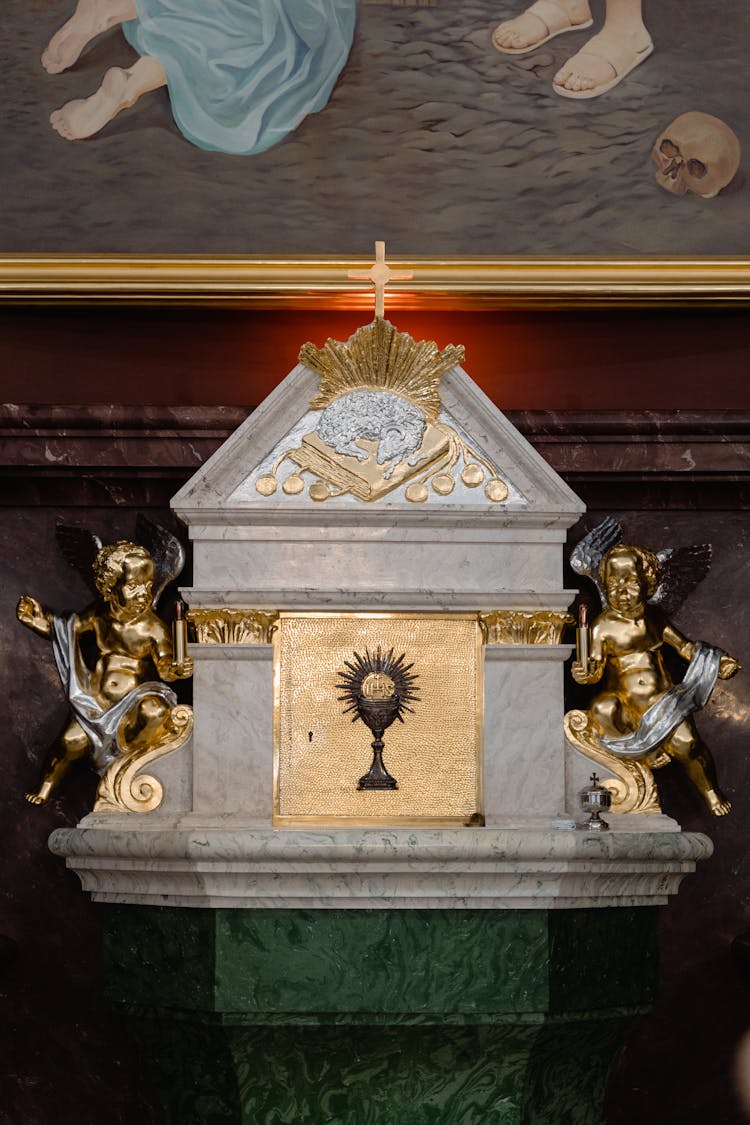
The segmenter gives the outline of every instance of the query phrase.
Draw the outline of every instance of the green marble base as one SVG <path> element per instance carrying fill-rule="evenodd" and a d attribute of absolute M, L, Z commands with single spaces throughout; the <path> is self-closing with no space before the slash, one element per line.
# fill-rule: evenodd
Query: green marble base
<path fill-rule="evenodd" d="M 633 1024 L 655 999 L 657 963 L 657 908 L 546 911 L 204 910 L 124 906 L 105 908 L 105 982 L 110 1001 L 134 1022 L 156 1087 L 163 1100 L 165 1125 L 281 1125 L 285 1122 L 340 1125 L 598 1125 L 607 1071 L 615 1053 Z"/>

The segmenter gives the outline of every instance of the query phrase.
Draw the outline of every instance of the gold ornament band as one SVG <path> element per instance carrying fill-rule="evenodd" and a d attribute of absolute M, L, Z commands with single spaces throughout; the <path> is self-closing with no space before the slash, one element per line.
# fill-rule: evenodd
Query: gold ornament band
<path fill-rule="evenodd" d="M 197 643 L 204 644 L 270 644 L 279 614 L 275 611 L 269 613 L 250 609 L 194 608 L 188 612 L 187 618 L 194 630 Z"/>
<path fill-rule="evenodd" d="M 567 613 L 551 611 L 522 611 L 508 610 L 480 613 L 479 619 L 485 644 L 498 645 L 518 645 L 522 644 L 553 645 L 560 644 L 564 628 L 575 620 Z"/>

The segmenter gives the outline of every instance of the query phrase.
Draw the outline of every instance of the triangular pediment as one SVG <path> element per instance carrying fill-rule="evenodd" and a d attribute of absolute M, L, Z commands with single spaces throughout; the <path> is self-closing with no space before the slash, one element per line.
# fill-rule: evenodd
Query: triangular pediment
<path fill-rule="evenodd" d="M 174 497 L 172 507 L 189 523 L 219 513 L 243 523 L 272 514 L 310 513 L 308 518 L 328 519 L 335 510 L 377 512 L 399 510 L 485 513 L 501 515 L 544 513 L 575 517 L 584 510 L 584 504 L 458 365 L 463 350 L 451 347 L 439 352 L 435 344 L 415 342 L 383 320 L 361 329 L 347 344 L 330 341 L 322 350 L 306 344 L 299 364 Z"/>

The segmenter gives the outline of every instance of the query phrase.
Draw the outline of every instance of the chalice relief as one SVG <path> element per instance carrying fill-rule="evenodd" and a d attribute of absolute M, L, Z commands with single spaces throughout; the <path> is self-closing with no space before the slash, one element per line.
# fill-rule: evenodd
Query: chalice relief
<path fill-rule="evenodd" d="M 567 740 L 589 758 L 612 769 L 616 776 L 602 781 L 613 793 L 612 812 L 661 811 L 653 772 L 676 760 L 714 815 L 721 816 L 730 811 L 730 802 L 719 788 L 714 761 L 691 716 L 708 702 L 718 678 L 727 680 L 741 669 L 737 661 L 714 645 L 688 639 L 670 620 L 670 615 L 708 571 L 712 549 L 706 544 L 654 552 L 642 547 L 623 544 L 621 527 L 609 517 L 582 540 L 570 556 L 572 567 L 595 582 L 603 608 L 590 627 L 584 617 L 578 630 L 577 654 L 571 672 L 578 683 L 602 685 L 586 711 L 570 711 L 564 719 Z M 681 682 L 675 684 L 665 666 L 662 653 L 667 644 L 689 665 Z"/>
<path fill-rule="evenodd" d="M 50 752 L 38 787 L 25 795 L 30 804 L 43 804 L 51 798 L 75 762 L 87 757 L 102 776 L 96 809 L 122 808 L 131 811 L 149 811 L 161 802 L 161 784 L 155 779 L 135 772 L 145 764 L 186 742 L 192 728 L 192 709 L 179 706 L 174 692 L 164 683 L 192 676 L 192 660 L 181 653 L 177 662 L 170 631 L 154 609 L 165 586 L 178 576 L 184 564 L 184 552 L 177 538 L 140 516 L 137 535 L 150 545 L 123 540 L 104 546 L 99 538 L 86 530 L 60 526 L 56 535 L 67 561 L 78 569 L 96 596 L 94 603 L 80 613 L 56 615 L 44 609 L 36 599 L 26 594 L 19 601 L 16 614 L 22 623 L 51 642 L 58 673 L 71 708 L 71 716 L 60 739 Z M 95 664 L 89 668 L 84 652 L 87 637 L 94 638 Z"/>
<path fill-rule="evenodd" d="M 361 790 L 394 790 L 398 788 L 397 780 L 388 772 L 383 763 L 383 734 L 394 721 L 404 722 L 403 711 L 414 712 L 409 703 L 420 700 L 414 689 L 419 675 L 412 673 L 413 663 L 405 664 L 405 653 L 395 658 L 393 647 L 385 654 L 379 645 L 374 653 L 366 649 L 364 657 L 354 651 L 354 662 L 346 660 L 344 669 L 339 672 L 341 679 L 337 687 L 344 692 L 338 698 L 348 704 L 343 713 L 355 712 L 352 722 L 362 720 L 375 736 L 372 744 L 373 760 L 368 772 L 360 778 L 357 788 Z"/>

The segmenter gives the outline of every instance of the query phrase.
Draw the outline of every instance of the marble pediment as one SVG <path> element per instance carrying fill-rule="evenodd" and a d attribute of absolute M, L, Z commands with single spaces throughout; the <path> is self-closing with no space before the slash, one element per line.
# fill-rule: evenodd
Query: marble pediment
<path fill-rule="evenodd" d="M 460 365 L 464 350 L 450 346 L 440 351 L 434 343 L 417 342 L 382 319 L 360 329 L 346 344 L 329 340 L 322 350 L 305 344 L 298 364 L 172 500 L 173 509 L 187 522 L 264 522 L 276 516 L 285 522 L 297 513 L 309 520 L 329 521 L 337 510 L 377 519 L 375 513 L 427 513 L 438 508 L 444 516 L 466 514 L 502 517 L 502 523 L 546 513 L 571 524 L 585 505 L 477 386 Z"/>

